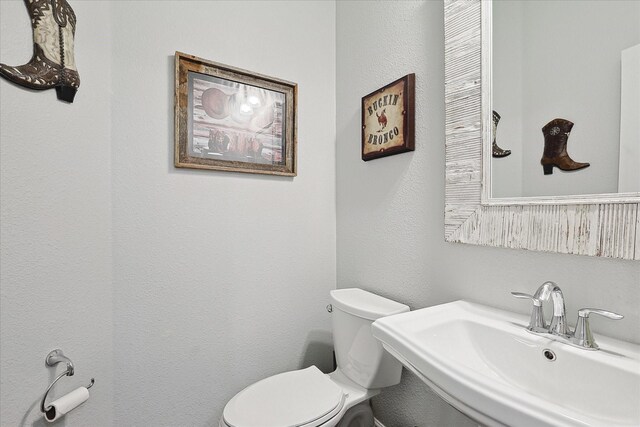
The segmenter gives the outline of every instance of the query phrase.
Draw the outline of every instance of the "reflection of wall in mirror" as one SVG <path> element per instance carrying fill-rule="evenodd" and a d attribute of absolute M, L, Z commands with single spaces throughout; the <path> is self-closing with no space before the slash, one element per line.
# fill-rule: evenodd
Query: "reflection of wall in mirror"
<path fill-rule="evenodd" d="M 611 193 L 617 193 L 620 132 L 620 63 L 621 51 L 640 42 L 640 1 L 578 1 L 495 1 L 493 7 L 493 107 L 502 117 L 497 133 L 499 146 L 512 150 L 512 156 L 492 160 L 492 197 L 508 197 Z M 576 123 L 568 140 L 568 153 L 575 161 L 592 163 L 589 168 L 573 172 L 557 172 L 544 176 L 540 160 L 544 146 L 544 139 L 541 128 L 553 118 L 563 118 Z"/>
<path fill-rule="evenodd" d="M 621 110 L 620 143 L 619 175 L 618 192 L 640 192 L 640 74 L 640 44 L 622 51 L 621 72 Z"/>
<path fill-rule="evenodd" d="M 509 61 L 502 61 L 499 67 L 494 67 L 492 77 L 494 81 L 504 85 L 500 91 L 494 91 L 493 107 L 502 117 L 496 131 L 496 142 L 501 148 L 511 150 L 511 155 L 503 158 L 493 158 L 491 174 L 493 197 L 508 197 L 522 194 L 522 179 L 518 179 L 522 173 L 522 138 L 518 137 L 522 134 L 522 103 L 511 101 L 523 99 L 522 67 L 523 61 L 522 37 L 515 34 L 523 27 L 523 17 L 520 2 L 502 2 L 500 6 L 502 13 L 494 13 L 493 22 L 494 28 L 506 28 L 514 37 L 493 37 L 493 49 L 497 52 L 510 52 Z M 501 106 L 505 106 L 506 110 L 502 110 Z M 505 113 L 507 117 L 502 118 Z"/>

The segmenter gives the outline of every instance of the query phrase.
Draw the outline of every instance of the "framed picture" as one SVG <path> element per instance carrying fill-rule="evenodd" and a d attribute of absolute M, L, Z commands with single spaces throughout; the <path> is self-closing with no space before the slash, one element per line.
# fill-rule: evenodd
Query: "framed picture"
<path fill-rule="evenodd" d="M 296 176 L 297 124 L 297 84 L 202 59 L 176 51 L 175 58 L 175 166 L 179 167 L 289 176 Z"/>
<path fill-rule="evenodd" d="M 415 99 L 415 74 L 409 74 L 369 94 L 362 98 L 362 160 L 366 161 L 382 157 L 414 150 L 414 132 L 415 128 L 414 121 L 415 115 L 414 111 Z"/>

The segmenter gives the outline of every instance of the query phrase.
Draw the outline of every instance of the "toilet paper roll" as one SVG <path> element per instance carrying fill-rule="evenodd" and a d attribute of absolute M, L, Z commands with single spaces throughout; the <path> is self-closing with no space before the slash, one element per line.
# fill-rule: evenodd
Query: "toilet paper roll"
<path fill-rule="evenodd" d="M 52 402 L 44 415 L 45 419 L 49 422 L 53 422 L 60 418 L 86 401 L 89 397 L 89 392 L 87 388 L 83 387 L 80 387 L 75 390 L 67 394 Z"/>

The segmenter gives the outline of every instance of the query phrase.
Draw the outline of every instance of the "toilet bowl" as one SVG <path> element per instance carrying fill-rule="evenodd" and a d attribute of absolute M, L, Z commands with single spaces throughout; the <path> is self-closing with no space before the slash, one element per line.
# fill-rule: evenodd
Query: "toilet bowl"
<path fill-rule="evenodd" d="M 397 360 L 387 353 L 371 334 L 371 323 L 378 318 L 409 311 L 408 306 L 357 288 L 330 291 L 333 335 L 337 369 L 329 374 L 323 374 L 315 365 L 299 370 L 281 373 L 254 383 L 235 395 L 225 406 L 219 427 L 361 427 L 373 425 L 373 416 L 368 401 L 383 388 L 397 384 L 400 380 L 402 366 Z"/>

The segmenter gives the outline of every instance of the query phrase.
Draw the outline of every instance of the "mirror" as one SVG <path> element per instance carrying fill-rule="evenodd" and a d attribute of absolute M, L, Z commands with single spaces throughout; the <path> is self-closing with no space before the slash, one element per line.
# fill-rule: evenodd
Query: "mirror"
<path fill-rule="evenodd" d="M 623 138 L 631 138 L 632 148 L 640 146 L 637 109 L 639 100 L 638 73 L 623 73 L 622 51 L 638 44 L 638 12 L 627 11 L 633 24 L 624 24 L 608 15 L 618 2 L 634 8 L 638 2 L 513 1 L 445 0 L 445 123 L 446 145 L 445 240 L 451 242 L 626 259 L 640 259 L 640 192 L 619 187 L 622 172 L 638 173 L 638 163 L 622 167 L 620 161 L 639 154 L 618 154 Z M 494 109 L 500 117 L 495 133 L 498 149 L 511 151 L 510 155 L 493 157 Z M 574 171 L 559 171 L 558 157 L 564 157 L 564 143 L 574 165 L 565 160 Z M 603 80 L 586 72 L 599 63 L 614 82 Z M 590 45 L 581 57 L 570 59 L 567 55 L 587 40 Z M 595 42 L 614 45 L 610 54 L 590 50 Z M 631 26 L 631 33 L 613 36 L 615 29 Z M 545 139 L 561 145 L 554 150 L 544 150 Z M 493 7 L 506 14 L 494 19 L 503 22 L 494 27 Z M 596 12 L 575 9 L 593 3 L 600 9 Z M 587 25 L 584 14 L 595 14 L 600 19 Z M 570 26 L 570 21 L 579 26 L 586 26 L 587 35 Z M 521 35 L 500 35 L 510 27 Z M 510 162 L 513 168 L 509 174 L 499 169 Z M 492 189 L 498 182 L 508 184 L 507 189 Z M 624 81 L 625 74 L 635 76 L 627 86 Z M 548 9 L 530 12 L 537 5 Z M 542 40 L 533 40 L 535 29 Z M 560 73 L 565 73 L 569 80 L 560 80 Z M 609 97 L 583 100 L 596 95 Z M 604 31 L 595 37 L 591 31 Z M 618 59 L 605 62 L 605 56 Z M 589 139 L 597 143 L 590 149 Z M 601 150 L 604 143 L 612 145 Z"/>
<path fill-rule="evenodd" d="M 492 137 L 487 143 L 492 145 L 491 178 L 491 198 L 499 198 L 640 192 L 640 65 L 640 1 L 551 1 L 528 0 L 524 1 L 497 1 L 492 3 L 491 20 L 492 44 L 485 47 L 491 49 Z"/>

